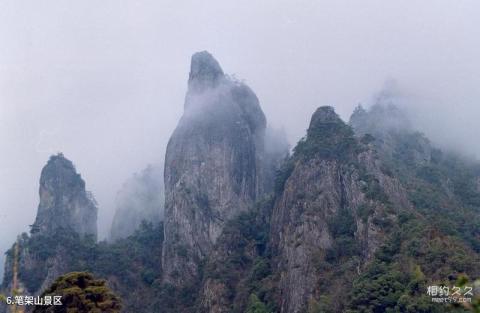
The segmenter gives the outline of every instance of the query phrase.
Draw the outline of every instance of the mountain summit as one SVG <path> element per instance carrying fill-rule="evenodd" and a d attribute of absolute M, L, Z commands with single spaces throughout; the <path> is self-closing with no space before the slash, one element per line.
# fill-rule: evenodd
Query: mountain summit
<path fill-rule="evenodd" d="M 41 172 L 38 214 L 30 235 L 21 234 L 7 254 L 4 278 L 0 293 L 40 295 L 59 276 L 72 271 L 88 271 L 107 280 L 113 291 L 121 296 L 125 312 L 148 313 L 154 312 L 205 313 L 256 312 L 282 313 L 345 312 L 466 312 L 462 308 L 434 302 L 427 292 L 430 286 L 456 286 L 462 281 L 473 287 L 480 274 L 480 164 L 439 149 L 413 127 L 401 106 L 397 106 L 394 90 L 388 88 L 368 110 L 358 106 L 347 125 L 330 106 L 321 106 L 313 113 L 307 132 L 290 154 L 281 136 L 266 126 L 266 119 L 255 94 L 248 86 L 225 75 L 218 62 L 207 51 L 193 54 L 183 115 L 169 141 L 166 152 L 164 174 L 165 200 L 164 223 L 158 220 L 162 189 L 157 171 L 148 171 L 129 182 L 121 192 L 116 229 L 120 234 L 114 243 L 96 242 L 91 234 L 96 235 L 96 207 L 74 165 L 61 154 L 52 156 Z M 476 290 L 470 304 L 480 303 Z M 143 218 L 153 222 L 138 224 Z M 0 313 L 8 309 L 0 304 Z"/>
<path fill-rule="evenodd" d="M 64 157 L 62 153 L 52 156 L 42 170 L 41 174 L 39 192 L 40 200 L 35 222 L 32 227 L 32 233 L 52 233 L 57 229 L 61 228 L 74 231 L 81 235 L 97 235 L 97 209 L 95 201 L 90 193 L 85 190 L 85 182 L 77 172 L 72 162 Z"/>
<path fill-rule="evenodd" d="M 184 114 L 168 143 L 165 164 L 165 236 L 164 267 L 166 280 L 175 284 L 190 282 L 197 277 L 198 263 L 208 255 L 227 221 L 250 207 L 262 190 L 262 170 L 263 144 L 266 120 L 256 96 L 250 88 L 244 84 L 230 79 L 224 74 L 218 62 L 207 51 L 193 54 Z"/>
<path fill-rule="evenodd" d="M 189 89 L 197 91 L 214 87 L 225 77 L 224 73 L 218 62 L 210 53 L 206 51 L 202 51 L 194 54 L 191 59 L 191 67 L 189 77 Z"/>

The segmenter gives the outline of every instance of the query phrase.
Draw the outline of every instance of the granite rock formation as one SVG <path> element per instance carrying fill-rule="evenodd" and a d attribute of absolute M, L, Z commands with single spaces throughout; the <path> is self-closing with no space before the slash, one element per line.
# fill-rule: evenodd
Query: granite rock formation
<path fill-rule="evenodd" d="M 411 210 L 411 206 L 403 189 L 398 181 L 382 172 L 380 163 L 371 145 L 355 138 L 353 130 L 340 119 L 331 107 L 320 107 L 313 115 L 305 138 L 297 145 L 293 156 L 284 170 L 282 187 L 273 207 L 270 238 L 274 257 L 274 268 L 279 278 L 280 311 L 287 313 L 305 312 L 314 297 L 327 291 L 323 281 L 329 271 L 321 267 L 330 259 L 343 259 L 350 264 L 351 270 L 358 271 L 372 258 L 375 252 L 385 239 L 385 229 L 376 221 L 381 219 L 385 224 L 397 223 L 395 212 Z M 337 286 L 338 292 L 345 291 L 345 287 Z"/>
<path fill-rule="evenodd" d="M 39 195 L 40 199 L 36 219 L 32 227 L 32 234 L 38 233 L 47 234 L 54 233 L 57 229 L 61 228 L 75 232 L 81 235 L 90 235 L 97 236 L 97 208 L 96 203 L 92 195 L 85 188 L 85 182 L 77 172 L 72 162 L 65 158 L 61 153 L 51 157 L 41 172 Z"/>
<path fill-rule="evenodd" d="M 198 263 L 208 255 L 227 221 L 242 212 L 247 211 L 263 191 L 262 185 L 263 143 L 266 121 L 256 96 L 248 86 L 226 76 L 216 60 L 206 51 L 194 54 L 192 58 L 184 113 L 167 146 L 165 165 L 165 233 L 164 260 L 165 280 L 175 285 L 193 282 L 198 276 Z"/>
<path fill-rule="evenodd" d="M 40 198 L 36 220 L 32 226 L 30 235 L 24 233 L 18 236 L 17 241 L 7 253 L 4 278 L 2 288 L 10 294 L 15 290 L 20 294 L 31 295 L 37 295 L 48 286 L 59 276 L 67 272 L 70 266 L 75 263 L 71 249 L 81 248 L 69 246 L 73 240 L 83 238 L 95 243 L 97 232 L 97 210 L 96 203 L 93 197 L 85 188 L 85 182 L 77 172 L 72 162 L 65 158 L 62 153 L 51 156 L 41 172 L 39 192 Z"/>

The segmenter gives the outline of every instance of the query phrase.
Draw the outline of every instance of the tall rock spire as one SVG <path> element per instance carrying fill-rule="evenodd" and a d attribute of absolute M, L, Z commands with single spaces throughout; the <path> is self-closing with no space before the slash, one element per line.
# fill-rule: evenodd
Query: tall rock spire
<path fill-rule="evenodd" d="M 40 199 L 36 219 L 31 228 L 31 237 L 24 233 L 18 237 L 17 241 L 13 247 L 7 254 L 4 279 L 0 288 L 7 290 L 25 291 L 27 294 L 38 295 L 59 276 L 71 270 L 80 264 L 76 258 L 79 254 L 70 249 L 82 249 L 81 245 L 74 245 L 84 239 L 89 242 L 97 237 L 97 207 L 94 199 L 85 189 L 85 182 L 77 172 L 72 162 L 60 153 L 51 157 L 41 171 L 39 193 Z M 0 312 L 3 312 L 1 305 Z"/>
<path fill-rule="evenodd" d="M 52 233 L 57 229 L 61 228 L 74 231 L 81 235 L 97 235 L 97 209 L 95 201 L 91 195 L 85 189 L 85 182 L 77 172 L 72 162 L 65 158 L 62 153 L 52 156 L 42 170 L 41 175 L 39 192 L 40 200 L 35 222 L 32 227 L 32 233 L 40 232 L 44 234 Z"/>
<path fill-rule="evenodd" d="M 225 77 L 224 73 L 218 62 L 210 53 L 206 51 L 202 51 L 194 54 L 191 59 L 191 67 L 189 77 L 189 90 L 197 92 L 203 90 L 214 87 L 219 84 L 221 80 Z"/>
<path fill-rule="evenodd" d="M 193 55 L 184 113 L 167 146 L 165 166 L 165 246 L 163 254 L 165 277 L 166 281 L 175 285 L 183 285 L 193 282 L 198 276 L 198 263 L 209 254 L 224 225 L 228 220 L 250 208 L 257 197 L 262 192 L 261 173 L 261 166 L 263 151 L 263 139 L 266 121 L 256 96 L 250 88 L 244 84 L 232 80 L 225 76 L 218 62 L 207 52 L 200 52 Z"/>

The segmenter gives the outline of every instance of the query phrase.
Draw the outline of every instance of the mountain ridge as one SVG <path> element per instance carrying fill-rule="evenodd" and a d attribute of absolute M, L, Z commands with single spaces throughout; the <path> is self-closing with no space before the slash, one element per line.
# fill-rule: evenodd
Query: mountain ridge
<path fill-rule="evenodd" d="M 63 220 L 68 227 L 56 227 L 50 219 L 40 218 L 34 224 L 31 235 L 21 234 L 18 243 L 20 250 L 18 277 L 28 292 L 37 293 L 58 275 L 71 271 L 89 271 L 108 280 L 109 285 L 123 298 L 125 312 L 235 313 L 404 312 L 467 312 L 463 306 L 436 305 L 426 293 L 429 285 L 451 286 L 480 278 L 480 165 L 439 149 L 414 127 L 403 110 L 390 97 L 382 96 L 368 110 L 358 106 L 346 124 L 329 105 L 318 107 L 312 115 L 306 134 L 289 154 L 284 142 L 279 138 L 279 147 L 267 147 L 266 141 L 277 135 L 268 133 L 267 122 L 255 93 L 246 85 L 229 79 L 213 56 L 205 51 L 193 55 L 183 114 L 168 144 L 165 161 L 165 222 L 140 224 L 135 231 L 112 243 L 96 242 L 95 233 L 74 226 L 68 213 Z M 60 190 L 62 194 L 87 196 L 84 183 L 75 171 L 72 163 L 59 159 L 59 180 L 46 175 L 40 182 L 42 212 L 76 212 L 70 201 L 53 201 L 52 190 Z M 7 252 L 6 273 L 1 289 L 11 291 L 15 258 L 14 247 Z M 152 299 L 149 304 L 138 300 L 145 298 Z"/>

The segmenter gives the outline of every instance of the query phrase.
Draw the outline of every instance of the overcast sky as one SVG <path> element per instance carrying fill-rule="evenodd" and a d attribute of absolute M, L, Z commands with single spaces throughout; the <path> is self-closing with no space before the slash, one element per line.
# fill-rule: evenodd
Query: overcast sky
<path fill-rule="evenodd" d="M 480 1 L 365 1 L 224 1 L 125 1 L 113 0 L 91 1 L 44 1 L 0 0 L 0 250 L 4 252 L 13 242 L 17 234 L 28 229 L 34 220 L 38 201 L 38 182 L 41 169 L 51 154 L 61 151 L 74 162 L 99 203 L 100 238 L 106 236 L 111 220 L 115 192 L 131 174 L 163 159 L 166 143 L 182 113 L 191 53 L 206 49 L 216 57 L 226 72 L 246 81 L 257 94 L 270 124 L 276 127 L 284 127 L 292 144 L 304 134 L 311 114 L 319 105 L 333 105 L 345 120 L 358 102 L 367 104 L 387 79 L 393 78 L 415 100 L 410 105 L 414 107 L 425 131 L 440 144 L 453 145 L 479 157 L 480 41 Z"/>

